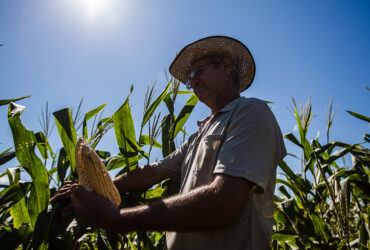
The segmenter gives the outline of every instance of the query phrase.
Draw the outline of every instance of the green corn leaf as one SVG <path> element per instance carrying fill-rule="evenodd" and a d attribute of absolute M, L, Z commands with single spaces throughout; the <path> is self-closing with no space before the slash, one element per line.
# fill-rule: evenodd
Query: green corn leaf
<path fill-rule="evenodd" d="M 348 113 L 357 118 L 367 122 L 370 122 L 370 117 L 368 117 L 364 115 L 362 115 L 358 113 L 351 111 L 347 110 Z"/>
<path fill-rule="evenodd" d="M 163 194 L 165 190 L 165 189 L 159 186 L 159 187 L 154 188 L 149 190 L 144 193 L 142 198 L 146 199 L 148 201 L 152 201 L 156 200 L 161 199 Z"/>
<path fill-rule="evenodd" d="M 135 154 L 139 153 L 144 156 L 144 157 L 148 159 L 148 154 L 142 149 L 141 148 L 136 142 L 137 141 L 133 141 L 129 138 L 128 138 L 123 134 L 124 137 L 126 141 L 131 147 L 131 148 L 135 150 Z M 127 154 L 127 157 L 131 157 L 134 155 L 132 154 Z"/>
<path fill-rule="evenodd" d="M 321 154 L 326 151 L 328 152 L 332 152 L 332 150 L 336 147 L 340 147 L 348 149 L 351 151 L 352 151 L 358 147 L 360 145 L 358 144 L 349 144 L 337 141 L 332 141 L 325 145 L 317 147 L 316 145 L 314 151 L 311 155 L 317 154 Z"/>
<path fill-rule="evenodd" d="M 297 124 L 300 137 L 300 144 L 303 145 L 303 149 L 305 160 L 308 160 L 312 150 L 310 145 L 305 136 L 307 131 L 304 130 L 302 126 L 302 122 L 300 118 L 296 104 L 293 98 L 294 108 L 294 112 L 296 119 Z M 310 115 L 311 117 L 311 114 Z"/>
<path fill-rule="evenodd" d="M 287 224 L 287 220 L 286 216 L 283 212 L 281 208 L 282 207 L 277 206 L 275 202 L 274 220 L 277 221 L 275 222 L 285 225 Z"/>
<path fill-rule="evenodd" d="M 101 124 L 110 123 L 112 122 L 112 117 L 108 117 L 101 119 L 98 123 L 98 127 L 101 126 L 103 125 Z"/>
<path fill-rule="evenodd" d="M 73 173 L 71 174 L 75 175 L 76 171 L 75 151 L 75 147 L 77 140 L 77 138 L 70 110 L 67 108 L 60 110 L 53 113 L 55 117 L 55 120 L 60 137 L 69 162 Z"/>
<path fill-rule="evenodd" d="M 353 174 L 352 174 L 347 177 L 347 179 L 348 177 L 350 181 L 355 181 L 367 183 L 368 181 L 368 179 L 363 177 L 361 174 L 357 173 Z M 339 173 L 341 172 L 338 172 L 338 176 L 340 176 Z"/>
<path fill-rule="evenodd" d="M 368 197 L 370 197 L 370 183 L 365 181 L 351 180 L 351 182 L 355 184 L 357 187 L 363 191 L 363 195 L 364 195 Z"/>
<path fill-rule="evenodd" d="M 167 91 L 168 91 L 172 83 L 172 79 L 171 81 L 169 81 L 166 87 L 162 92 L 157 98 L 157 99 L 153 101 L 145 113 L 143 117 L 142 125 L 140 126 L 144 127 L 144 126 L 153 114 L 158 106 L 159 106 L 161 102 L 165 99 Z"/>
<path fill-rule="evenodd" d="M 361 180 L 357 173 L 357 171 L 353 169 L 341 169 L 343 170 L 339 170 L 333 177 L 334 178 L 336 178 L 340 177 L 345 178 L 349 177 L 354 178 L 358 180 Z"/>
<path fill-rule="evenodd" d="M 185 105 L 180 112 L 180 113 L 176 119 L 169 132 L 172 140 L 175 139 L 178 133 L 184 125 L 188 118 L 198 101 L 198 98 L 194 95 L 196 94 L 192 94 Z"/>
<path fill-rule="evenodd" d="M 121 249 L 120 246 L 124 245 L 124 243 L 120 235 L 121 234 L 116 233 L 108 232 L 110 231 L 105 231 L 107 239 L 111 247 L 111 249 Z"/>
<path fill-rule="evenodd" d="M 104 162 L 107 167 L 107 169 L 108 171 L 126 166 L 126 161 L 125 157 L 119 156 L 120 155 L 115 155 L 110 157 L 105 161 Z"/>
<path fill-rule="evenodd" d="M 160 249 L 164 249 L 164 245 L 165 241 L 164 243 L 165 238 L 164 234 L 159 232 L 154 232 L 147 236 L 151 239 L 150 240 L 152 245 L 157 247 L 158 250 L 158 248 Z"/>
<path fill-rule="evenodd" d="M 331 155 L 330 155 L 329 159 L 325 160 L 326 165 L 327 164 L 330 164 L 334 162 L 336 160 L 342 157 L 351 151 L 351 149 L 349 148 L 344 148 L 336 151 Z"/>
<path fill-rule="evenodd" d="M 31 227 L 29 225 L 25 225 L 21 227 L 21 228 L 10 231 L 5 231 L 4 229 L 0 235 L 0 249 L 18 249 L 19 246 L 23 243 L 29 239 L 33 231 Z"/>
<path fill-rule="evenodd" d="M 295 174 L 289 167 L 285 162 L 283 159 L 279 164 L 279 166 L 284 172 L 294 183 L 298 183 L 299 185 L 299 179 Z"/>
<path fill-rule="evenodd" d="M 328 242 L 329 238 L 330 235 L 326 233 L 326 228 L 325 230 L 326 224 L 326 223 L 323 219 L 318 216 L 314 214 L 311 214 L 311 217 L 313 221 L 314 231 L 315 229 L 315 234 L 320 237 L 320 238 L 325 240 L 325 242 Z"/>
<path fill-rule="evenodd" d="M 284 202 L 280 203 L 281 209 L 282 207 L 282 212 L 285 214 L 289 221 L 296 234 L 300 233 L 299 232 L 296 224 L 294 221 L 297 214 L 296 213 L 296 204 L 294 199 L 292 198 L 290 199 L 289 199 Z"/>
<path fill-rule="evenodd" d="M 360 234 L 359 239 L 359 249 L 362 250 L 368 249 L 369 234 L 366 229 L 365 223 L 362 219 L 361 221 L 359 233 Z"/>
<path fill-rule="evenodd" d="M 272 240 L 274 240 L 286 242 L 288 241 L 288 242 L 293 240 L 297 238 L 298 236 L 299 238 L 299 235 L 293 232 L 277 232 L 272 234 Z"/>
<path fill-rule="evenodd" d="M 26 129 L 22 124 L 20 118 L 20 113 L 12 115 L 11 105 L 9 105 L 8 120 L 12 131 L 15 148 L 17 153 L 16 154 L 18 161 L 31 175 L 33 182 L 32 188 L 28 203 L 28 207 L 30 215 L 31 221 L 31 226 L 33 227 L 36 221 L 36 218 L 39 213 L 46 208 L 49 200 L 49 184 L 47 172 L 46 168 L 41 161 L 37 156 L 34 151 L 37 142 L 35 136 L 33 132 Z"/>
<path fill-rule="evenodd" d="M 98 114 L 106 105 L 107 104 L 103 104 L 98 107 L 86 113 L 84 117 L 84 120 L 88 121 L 89 120 Z"/>
<path fill-rule="evenodd" d="M 172 91 L 171 91 L 169 92 L 168 92 L 163 100 L 165 103 L 169 112 L 169 114 L 172 114 L 173 116 L 174 112 L 174 102 L 171 97 L 172 93 Z"/>
<path fill-rule="evenodd" d="M 314 170 L 315 157 L 311 154 L 307 161 L 304 164 L 304 172 L 307 172 L 308 168 L 311 171 L 312 175 L 315 175 Z"/>
<path fill-rule="evenodd" d="M 274 200 L 276 203 L 280 203 L 284 201 L 285 201 L 286 198 L 284 198 L 274 195 Z"/>
<path fill-rule="evenodd" d="M 285 186 L 281 185 L 283 186 L 279 186 L 278 190 L 289 199 L 291 198 L 291 196 L 286 189 Z"/>
<path fill-rule="evenodd" d="M 108 171 L 124 167 L 126 166 L 127 161 L 126 157 L 123 156 L 119 154 L 118 155 L 114 155 L 104 160 L 104 164 L 105 164 L 108 170 Z M 140 160 L 143 158 L 145 158 L 141 155 L 137 156 L 137 155 L 132 156 L 136 159 Z M 129 169 L 134 167 L 137 164 L 133 161 L 131 161 L 133 165 L 129 165 Z M 121 174 L 124 172 L 126 172 L 126 170 L 127 169 L 123 168 Z"/>
<path fill-rule="evenodd" d="M 162 148 L 161 144 L 155 140 L 151 138 L 147 135 L 141 135 L 139 142 L 140 146 L 149 145 L 151 144 L 151 140 L 153 142 L 153 146 L 158 148 Z"/>
<path fill-rule="evenodd" d="M 60 201 L 55 203 L 49 204 L 49 206 L 43 211 L 38 216 L 33 235 L 32 242 L 33 249 L 56 249 L 51 246 L 55 246 L 57 242 L 58 235 L 66 230 L 66 229 L 73 219 L 73 215 L 66 216 L 62 216 L 62 208 L 66 205 L 66 201 Z M 63 247 L 59 246 L 59 250 Z"/>
<path fill-rule="evenodd" d="M 168 114 L 169 115 L 164 116 L 162 120 L 161 126 L 162 132 L 162 153 L 163 157 L 166 157 L 167 156 L 175 150 L 175 145 L 171 135 L 170 134 L 170 129 L 172 125 L 174 122 L 174 118 L 172 115 Z"/>
<path fill-rule="evenodd" d="M 67 154 L 64 148 L 61 148 L 59 152 L 59 156 L 58 158 L 57 165 L 58 179 L 62 182 L 64 182 L 66 173 L 69 166 L 70 165 L 69 160 L 67 156 Z"/>
<path fill-rule="evenodd" d="M 292 171 L 285 162 L 285 161 L 282 160 L 279 164 L 279 166 L 293 183 L 299 188 L 300 192 L 302 192 L 302 194 L 308 193 L 309 192 L 311 188 L 308 182 L 307 184 L 304 179 L 299 176 Z"/>
<path fill-rule="evenodd" d="M 306 194 L 305 195 L 304 191 L 297 187 L 298 186 L 288 181 L 283 180 L 278 178 L 277 180 L 276 178 L 276 184 L 280 184 L 279 183 L 283 184 L 288 187 L 292 190 L 297 200 L 296 201 L 300 203 L 303 201 Z"/>
<path fill-rule="evenodd" d="M 134 250 L 138 250 L 138 249 L 134 244 L 130 238 L 127 238 L 131 249 Z"/>
<path fill-rule="evenodd" d="M 97 244 L 98 249 L 106 250 L 110 250 L 111 249 L 108 244 L 108 243 L 105 238 L 104 236 L 103 238 L 100 232 L 101 231 L 98 231 L 98 235 Z"/>
<path fill-rule="evenodd" d="M 11 147 L 9 148 L 4 151 L 0 153 L 0 157 L 1 156 L 9 152 L 12 148 Z M 0 144 L 1 144 L 1 143 L 0 142 Z"/>
<path fill-rule="evenodd" d="M 97 125 L 97 129 L 95 133 L 91 136 L 90 141 L 92 141 L 90 147 L 94 149 L 95 149 L 100 140 L 104 135 L 111 127 L 110 127 L 113 123 L 113 119 L 112 117 L 108 117 L 100 120 Z"/>
<path fill-rule="evenodd" d="M 57 167 L 53 167 L 55 168 L 51 168 L 48 172 L 48 175 L 51 179 L 52 177 L 52 175 L 57 172 L 58 168 L 57 170 Z"/>
<path fill-rule="evenodd" d="M 300 142 L 298 140 L 292 133 L 287 133 L 289 134 L 284 135 L 284 137 L 291 141 L 293 143 L 302 148 L 302 146 Z"/>
<path fill-rule="evenodd" d="M 7 188 L 3 189 L 0 193 L 0 213 L 2 213 L 4 209 L 5 210 L 11 207 L 22 199 L 24 198 L 31 188 L 32 185 L 29 183 L 25 183 L 17 182 Z"/>
<path fill-rule="evenodd" d="M 370 143 L 370 134 L 364 134 L 363 138 L 366 142 Z"/>
<path fill-rule="evenodd" d="M 173 115 L 174 113 L 174 103 L 171 97 L 171 96 L 173 93 L 173 91 L 169 91 L 166 95 L 164 99 L 164 103 L 165 102 L 168 109 L 169 113 Z M 178 90 L 176 93 L 177 95 L 182 94 L 180 95 L 185 94 L 191 94 L 194 92 L 190 91 L 186 91 Z"/>
<path fill-rule="evenodd" d="M 8 168 L 6 172 L 7 176 L 8 174 L 9 184 L 12 185 L 18 183 L 20 179 L 20 168 L 18 167 L 16 168 Z"/>
<path fill-rule="evenodd" d="M 107 104 L 104 104 L 86 113 L 84 117 L 83 124 L 83 136 L 86 140 L 88 138 L 87 125 L 87 121 L 89 120 L 98 114 L 106 105 Z"/>
<path fill-rule="evenodd" d="M 16 157 L 16 152 L 14 151 L 5 151 L 0 154 L 0 165 L 2 165 L 11 160 L 15 157 Z"/>
<path fill-rule="evenodd" d="M 177 93 L 177 95 L 182 94 L 193 94 L 193 92 L 191 91 L 178 90 Z"/>
<path fill-rule="evenodd" d="M 44 159 L 48 159 L 48 155 L 47 151 L 49 151 L 52 158 L 55 159 L 55 155 L 48 141 L 46 136 L 41 132 L 37 132 L 39 133 L 35 133 L 35 137 L 37 142 L 37 147 L 43 158 Z"/>
<path fill-rule="evenodd" d="M 101 159 L 105 159 L 104 160 L 110 157 L 111 156 L 110 152 L 106 151 L 96 150 L 95 151 Z"/>
<path fill-rule="evenodd" d="M 133 119 L 132 118 L 131 110 L 129 106 L 129 99 L 127 98 L 123 105 L 114 113 L 113 117 L 114 129 L 117 143 L 119 147 L 120 153 L 126 157 L 126 166 L 132 166 L 130 169 L 132 170 L 136 168 L 138 164 L 138 156 L 137 158 L 138 153 L 136 149 L 131 146 L 136 144 L 136 139 Z"/>
<path fill-rule="evenodd" d="M 27 95 L 29 96 L 25 96 L 18 98 L 14 99 L 0 100 L 0 106 L 9 104 L 9 103 L 18 101 L 19 100 L 27 98 L 31 96 L 32 95 Z"/>
<path fill-rule="evenodd" d="M 31 221 L 26 205 L 25 198 L 23 197 L 22 199 L 13 206 L 10 209 L 10 213 L 13 219 L 13 224 L 14 228 L 18 229 L 22 227 L 23 224 L 27 224 L 31 222 Z"/>

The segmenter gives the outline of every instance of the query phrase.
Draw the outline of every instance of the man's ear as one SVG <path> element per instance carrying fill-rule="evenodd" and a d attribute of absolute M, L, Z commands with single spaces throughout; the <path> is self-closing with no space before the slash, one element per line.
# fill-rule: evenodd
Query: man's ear
<path fill-rule="evenodd" d="M 223 60 L 223 68 L 227 75 L 231 75 L 232 67 L 233 63 L 232 65 L 232 61 L 231 58 L 227 57 L 226 56 Z"/>

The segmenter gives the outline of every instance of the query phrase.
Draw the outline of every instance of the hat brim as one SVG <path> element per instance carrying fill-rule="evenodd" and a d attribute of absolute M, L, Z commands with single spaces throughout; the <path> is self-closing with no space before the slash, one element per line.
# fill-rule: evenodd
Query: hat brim
<path fill-rule="evenodd" d="M 236 39 L 225 36 L 211 36 L 196 41 L 184 47 L 177 56 L 176 56 L 169 69 L 170 73 L 178 80 L 185 83 L 190 72 L 192 62 L 206 56 L 216 55 L 221 56 L 230 57 L 234 64 L 238 65 L 239 71 L 240 87 L 239 91 L 241 92 L 250 87 L 255 75 L 255 65 L 254 60 L 248 48 L 242 43 Z"/>

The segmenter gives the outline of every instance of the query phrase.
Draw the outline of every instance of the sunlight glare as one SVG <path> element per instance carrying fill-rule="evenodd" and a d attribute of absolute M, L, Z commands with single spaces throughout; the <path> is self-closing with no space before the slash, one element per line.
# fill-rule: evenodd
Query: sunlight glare
<path fill-rule="evenodd" d="M 127 7 L 127 1 L 113 0 L 74 0 L 74 2 L 77 6 L 76 7 L 87 20 L 87 21 L 92 22 L 110 21 L 114 21 L 122 15 L 123 7 Z"/>
<path fill-rule="evenodd" d="M 92 19 L 96 17 L 97 15 L 108 11 L 107 9 L 108 7 L 108 1 L 102 0 L 81 0 L 83 6 L 84 5 L 86 8 L 86 13 L 88 18 Z"/>

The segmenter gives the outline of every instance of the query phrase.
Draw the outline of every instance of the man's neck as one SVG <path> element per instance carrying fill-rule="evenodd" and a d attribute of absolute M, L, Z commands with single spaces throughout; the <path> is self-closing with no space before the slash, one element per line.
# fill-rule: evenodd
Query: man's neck
<path fill-rule="evenodd" d="M 227 95 L 225 95 L 220 98 L 219 99 L 213 107 L 209 107 L 211 108 L 211 113 L 213 114 L 215 113 L 224 107 L 232 101 L 240 97 L 240 93 L 238 92 L 229 92 L 229 94 Z"/>

